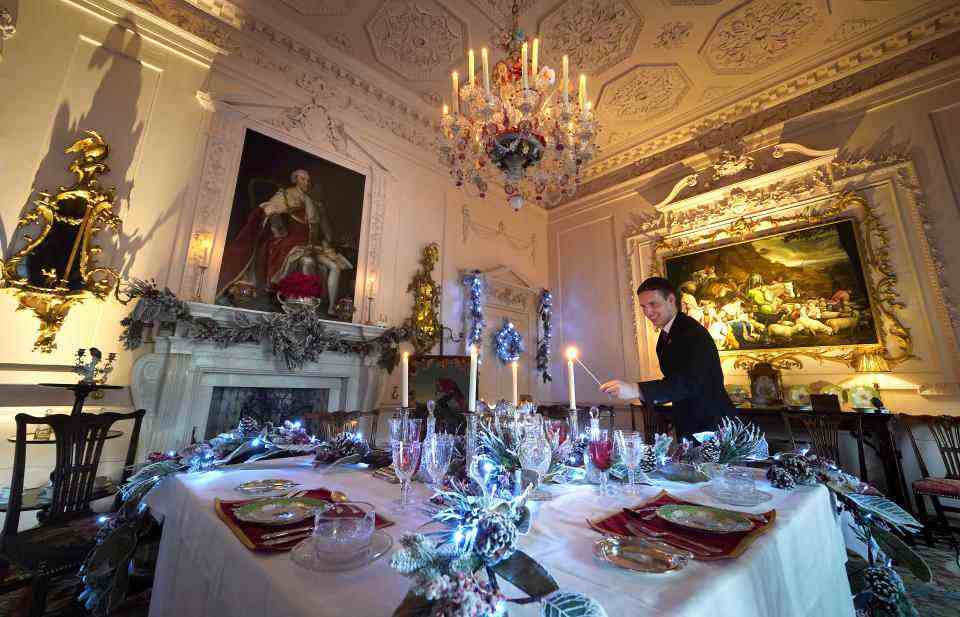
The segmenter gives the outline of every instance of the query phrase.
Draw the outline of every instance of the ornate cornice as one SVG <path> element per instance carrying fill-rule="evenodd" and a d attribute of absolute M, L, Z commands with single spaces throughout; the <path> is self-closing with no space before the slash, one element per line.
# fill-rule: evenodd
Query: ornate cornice
<path fill-rule="evenodd" d="M 576 196 L 580 197 L 612 187 L 719 145 L 734 142 L 756 132 L 910 74 L 960 54 L 960 36 L 952 36 L 960 26 L 960 8 L 954 8 L 784 82 L 640 144 L 600 160 L 585 170 L 584 181 Z M 918 45 L 905 53 L 900 50 L 911 45 Z"/>
<path fill-rule="evenodd" d="M 3 61 L 3 42 L 13 37 L 16 33 L 16 27 L 12 15 L 6 8 L 0 7 L 0 61 Z"/>

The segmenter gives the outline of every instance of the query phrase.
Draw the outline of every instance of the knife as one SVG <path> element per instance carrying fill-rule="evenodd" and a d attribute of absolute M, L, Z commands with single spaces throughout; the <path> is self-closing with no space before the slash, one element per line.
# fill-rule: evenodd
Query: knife
<path fill-rule="evenodd" d="M 268 540 L 301 533 L 308 531 L 312 531 L 314 527 L 312 523 L 311 525 L 299 527 L 297 528 L 279 532 L 273 532 L 261 535 L 261 540 Z"/>
<path fill-rule="evenodd" d="M 710 547 L 690 539 L 667 532 L 655 531 L 642 524 L 628 523 L 624 524 L 629 532 L 639 535 L 655 538 L 661 541 L 693 552 L 701 556 L 710 556 L 722 553 L 722 550 Z"/>
<path fill-rule="evenodd" d="M 292 535 L 288 537 L 281 537 L 266 541 L 261 543 L 262 546 L 273 546 L 282 545 L 302 540 L 308 538 L 312 533 L 312 531 L 308 533 L 302 533 L 298 535 Z"/>

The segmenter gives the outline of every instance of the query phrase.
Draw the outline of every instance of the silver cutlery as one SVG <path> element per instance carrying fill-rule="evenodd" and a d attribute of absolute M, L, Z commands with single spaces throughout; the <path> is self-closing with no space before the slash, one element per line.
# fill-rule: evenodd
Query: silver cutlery
<path fill-rule="evenodd" d="M 261 536 L 261 540 L 269 540 L 306 532 L 313 530 L 314 526 L 311 524 L 308 526 L 304 526 L 284 531 L 267 533 Z"/>
<path fill-rule="evenodd" d="M 698 553 L 706 553 L 710 555 L 721 554 L 722 550 L 702 544 L 691 539 L 668 532 L 655 530 L 644 525 L 627 522 L 625 526 L 632 533 L 661 539 L 669 544 L 678 543 L 683 544 L 683 547 Z"/>
<path fill-rule="evenodd" d="M 293 535 L 286 537 L 276 538 L 272 540 L 261 542 L 261 546 L 276 546 L 290 543 L 308 538 L 312 533 L 312 529 L 310 532 L 297 535 Z"/>

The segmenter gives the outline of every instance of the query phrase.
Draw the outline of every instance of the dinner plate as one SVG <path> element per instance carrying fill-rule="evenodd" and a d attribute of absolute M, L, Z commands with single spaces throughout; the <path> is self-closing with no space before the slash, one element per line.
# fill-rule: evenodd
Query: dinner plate
<path fill-rule="evenodd" d="M 240 507 L 233 512 L 236 518 L 244 522 L 266 525 L 285 525 L 299 522 L 312 517 L 317 510 L 329 508 L 328 502 L 317 499 L 302 497 L 294 498 L 269 498 L 257 500 Z"/>
<path fill-rule="evenodd" d="M 276 496 L 284 494 L 292 490 L 298 483 L 290 480 L 277 478 L 256 480 L 243 483 L 235 487 L 235 491 L 245 494 L 263 496 Z"/>
<path fill-rule="evenodd" d="M 709 485 L 704 488 L 704 493 L 714 499 L 726 504 L 747 507 L 751 507 L 771 500 L 773 496 L 768 492 L 757 490 L 749 496 L 743 495 L 734 495 L 718 491 L 713 485 Z"/>
<path fill-rule="evenodd" d="M 656 511 L 658 517 L 671 523 L 699 531 L 715 533 L 733 533 L 751 531 L 754 525 L 750 518 L 743 514 L 727 510 L 705 506 L 677 504 L 660 506 Z"/>
<path fill-rule="evenodd" d="M 594 555 L 598 558 L 617 567 L 637 572 L 656 573 L 662 573 L 683 568 L 693 555 L 689 553 L 681 553 L 661 548 L 660 544 L 634 538 L 630 539 L 607 537 L 595 542 L 593 546 Z"/>
<path fill-rule="evenodd" d="M 339 572 L 353 570 L 363 567 L 381 558 L 393 547 L 393 537 L 381 530 L 377 530 L 372 534 L 370 544 L 368 549 L 360 552 L 356 557 L 345 560 L 328 561 L 318 557 L 314 549 L 313 537 L 309 537 L 300 543 L 291 550 L 291 558 L 296 564 L 309 570 L 327 572 Z"/>

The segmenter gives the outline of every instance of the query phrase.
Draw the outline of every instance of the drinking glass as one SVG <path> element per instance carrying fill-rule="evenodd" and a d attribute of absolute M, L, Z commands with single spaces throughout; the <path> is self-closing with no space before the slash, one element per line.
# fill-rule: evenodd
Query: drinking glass
<path fill-rule="evenodd" d="M 760 495 L 756 486 L 756 480 L 749 470 L 735 467 L 729 467 L 712 480 L 713 489 L 716 497 L 721 501 L 733 505 L 751 506 L 756 504 Z"/>
<path fill-rule="evenodd" d="M 639 490 L 636 481 L 636 470 L 639 465 L 643 452 L 644 445 L 641 434 L 635 431 L 617 430 L 615 434 L 617 445 L 621 458 L 628 470 L 627 486 L 626 491 L 631 494 L 637 494 Z"/>
<path fill-rule="evenodd" d="M 612 491 L 608 484 L 608 475 L 614 459 L 614 441 L 612 432 L 608 429 L 598 430 L 592 432 L 590 437 L 589 450 L 590 459 L 596 470 L 600 472 L 601 479 L 600 494 L 605 495 L 611 495 Z"/>
<path fill-rule="evenodd" d="M 434 492 L 442 490 L 444 478 L 450 466 L 454 449 L 454 436 L 435 433 L 424 441 L 421 448 L 424 466 L 432 482 Z"/>
<path fill-rule="evenodd" d="M 339 562 L 350 561 L 369 549 L 371 538 L 375 528 L 375 510 L 371 504 L 364 502 L 340 502 L 315 514 L 313 535 L 314 549 L 314 556 L 318 561 L 331 562 Z"/>
<path fill-rule="evenodd" d="M 389 422 L 391 443 L 396 441 L 411 442 L 420 440 L 421 419 L 414 419 L 404 416 L 390 418 Z"/>
<path fill-rule="evenodd" d="M 397 476 L 401 483 L 401 494 L 398 504 L 400 510 L 404 509 L 412 503 L 409 495 L 410 481 L 418 467 L 421 445 L 418 441 L 392 441 L 391 445 L 393 466 Z"/>
<path fill-rule="evenodd" d="M 534 500 L 551 500 L 551 495 L 539 489 L 541 478 L 549 471 L 552 460 L 552 449 L 544 434 L 542 417 L 537 415 L 530 418 L 524 431 L 524 438 L 518 449 L 518 453 L 522 469 L 534 472 L 536 475 L 535 486 L 529 497 Z"/>

